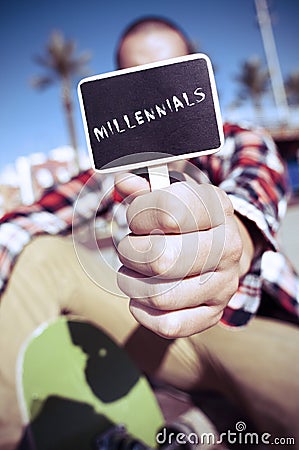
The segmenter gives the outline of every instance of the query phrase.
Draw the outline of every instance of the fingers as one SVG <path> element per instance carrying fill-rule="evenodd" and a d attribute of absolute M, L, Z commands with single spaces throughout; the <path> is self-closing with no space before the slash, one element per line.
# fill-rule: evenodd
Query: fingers
<path fill-rule="evenodd" d="M 115 179 L 115 187 L 117 191 L 121 196 L 123 198 L 129 203 L 136 197 L 150 192 L 150 188 L 149 184 L 145 178 L 136 175 L 131 173 L 119 173 L 121 174 L 116 174 Z"/>
<path fill-rule="evenodd" d="M 209 272 L 204 274 L 177 280 L 162 280 L 157 277 L 143 277 L 139 274 L 128 269 L 123 266 L 118 273 L 118 282 L 119 286 L 127 296 L 144 306 L 165 311 L 169 311 L 195 307 L 203 304 L 216 305 L 228 301 L 231 296 L 238 287 L 238 276 L 236 272 L 232 267 L 229 271 L 213 272 Z"/>
<path fill-rule="evenodd" d="M 221 318 L 223 309 L 237 288 L 238 284 L 238 278 L 233 269 L 229 272 L 216 272 L 177 281 L 163 281 L 151 278 L 142 278 L 124 268 L 119 272 L 118 281 L 121 289 L 131 298 L 130 309 L 136 320 L 158 334 L 164 337 L 181 337 L 200 332 L 216 324 Z M 218 290 L 221 285 L 221 292 Z"/>
<path fill-rule="evenodd" d="M 163 189 L 135 197 L 128 210 L 127 215 L 129 226 L 134 234 L 146 234 L 158 230 L 165 233 L 186 233 L 199 230 L 204 230 L 215 227 L 225 222 L 225 217 L 233 214 L 233 209 L 230 200 L 224 192 L 217 188 L 209 184 L 199 185 L 197 183 L 185 182 L 180 182 Z"/>
<path fill-rule="evenodd" d="M 130 206 L 127 213 L 127 217 L 130 229 L 136 234 L 143 234 L 156 232 L 173 233 L 184 233 L 212 228 L 225 222 L 225 217 L 233 214 L 233 207 L 228 197 L 221 189 L 209 184 L 198 184 L 192 181 L 175 183 L 166 188 L 152 192 L 150 192 L 150 187 L 148 182 L 143 178 L 130 173 L 118 174 L 115 179 L 115 186 L 117 190 Z"/>
<path fill-rule="evenodd" d="M 152 310 L 149 308 L 143 307 L 131 300 L 130 303 L 130 310 L 132 314 L 139 323 L 142 324 L 155 333 L 165 338 L 174 339 L 172 338 L 186 337 L 203 331 L 215 325 L 221 320 L 222 312 L 217 308 L 212 308 L 207 306 L 203 306 L 195 308 L 178 311 L 172 311 L 162 312 L 158 310 Z"/>
<path fill-rule="evenodd" d="M 132 270 L 147 276 L 156 276 L 162 279 L 179 279 L 196 274 L 209 272 L 215 270 L 220 270 L 224 264 L 229 265 L 239 260 L 242 250 L 237 225 L 233 217 L 227 219 L 226 223 L 205 231 L 188 233 L 180 235 L 165 235 L 154 234 L 141 236 L 139 235 L 131 235 L 127 236 L 119 243 L 118 250 L 119 258 L 123 265 Z"/>

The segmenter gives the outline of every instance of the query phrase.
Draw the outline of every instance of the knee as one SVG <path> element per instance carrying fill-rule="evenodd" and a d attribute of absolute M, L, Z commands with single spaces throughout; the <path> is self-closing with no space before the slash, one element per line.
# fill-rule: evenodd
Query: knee
<path fill-rule="evenodd" d="M 72 251 L 71 241 L 70 243 L 67 238 L 58 236 L 47 235 L 43 235 L 35 238 L 26 246 L 23 252 L 23 256 L 27 263 L 36 265 L 51 264 L 55 263 L 55 261 L 61 261 L 65 257 L 66 257 L 70 247 Z"/>
<path fill-rule="evenodd" d="M 72 277 L 73 282 L 70 283 L 72 273 L 70 267 L 75 257 L 75 253 L 70 239 L 63 237 L 44 235 L 35 238 L 26 246 L 20 255 L 10 276 L 8 285 L 4 293 L 4 297 L 10 296 L 23 298 L 34 297 L 37 304 L 44 304 L 45 302 L 54 303 L 62 309 L 66 308 L 67 299 L 71 296 L 75 287 L 76 278 Z"/>

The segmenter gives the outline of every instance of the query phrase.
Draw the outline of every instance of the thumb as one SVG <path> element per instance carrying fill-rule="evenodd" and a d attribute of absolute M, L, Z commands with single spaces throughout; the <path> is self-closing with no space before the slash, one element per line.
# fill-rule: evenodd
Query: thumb
<path fill-rule="evenodd" d="M 139 196 L 150 192 L 150 186 L 148 182 L 145 178 L 139 176 L 131 173 L 120 173 L 115 175 L 115 182 L 114 182 L 117 193 L 129 203 L 135 198 Z"/>

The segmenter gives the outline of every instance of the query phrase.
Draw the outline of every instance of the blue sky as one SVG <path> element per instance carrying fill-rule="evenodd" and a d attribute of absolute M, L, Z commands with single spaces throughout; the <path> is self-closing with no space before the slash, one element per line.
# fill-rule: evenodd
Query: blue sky
<path fill-rule="evenodd" d="M 36 152 L 48 152 L 52 149 L 69 143 L 65 121 L 59 96 L 59 84 L 41 92 L 32 89 L 29 80 L 36 75 L 44 73 L 34 60 L 34 55 L 41 54 L 52 30 L 57 29 L 62 31 L 67 38 L 77 41 L 78 53 L 88 50 L 93 54 L 89 64 L 90 74 L 103 73 L 114 69 L 114 49 L 122 30 L 132 21 L 141 16 L 150 14 L 165 16 L 180 24 L 187 32 L 192 40 L 198 43 L 200 50 L 209 55 L 216 68 L 216 78 L 222 112 L 225 118 L 228 107 L 235 97 L 237 89 L 234 79 L 243 60 L 257 55 L 265 62 L 264 52 L 260 32 L 257 24 L 254 0 L 193 0 L 175 1 L 171 0 L 129 1 L 110 0 L 106 2 L 99 0 L 80 1 L 72 0 L 11 0 L 7 2 L 1 2 L 0 11 L 1 22 L 0 33 L 1 69 L 0 73 L 1 85 L 1 100 L 0 171 L 5 164 L 14 162 L 16 157 Z M 292 71 L 299 70 L 298 44 L 299 40 L 299 0 L 267 0 L 273 18 L 275 38 L 283 75 L 287 76 Z M 86 152 L 86 146 L 76 92 L 74 85 L 75 111 L 75 118 L 80 147 Z"/>

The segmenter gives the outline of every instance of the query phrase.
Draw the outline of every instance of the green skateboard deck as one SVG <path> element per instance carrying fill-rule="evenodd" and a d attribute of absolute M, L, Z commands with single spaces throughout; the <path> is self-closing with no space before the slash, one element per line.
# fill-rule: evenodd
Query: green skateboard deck
<path fill-rule="evenodd" d="M 163 424 L 163 417 L 154 395 L 147 381 L 130 359 L 125 351 L 115 344 L 113 340 L 99 329 L 87 322 L 71 320 L 61 317 L 54 322 L 40 327 L 33 335 L 20 355 L 18 373 L 18 384 L 20 405 L 26 428 L 20 449 L 50 450 L 84 450 L 99 448 L 94 442 L 99 442 L 105 436 L 115 440 L 124 437 L 124 425 L 125 433 L 149 447 L 156 447 L 156 434 Z"/>

